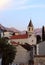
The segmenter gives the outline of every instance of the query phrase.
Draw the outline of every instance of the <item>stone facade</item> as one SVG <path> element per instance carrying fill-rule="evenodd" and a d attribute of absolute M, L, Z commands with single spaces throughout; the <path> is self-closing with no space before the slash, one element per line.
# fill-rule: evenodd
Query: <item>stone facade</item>
<path fill-rule="evenodd" d="M 17 48 L 17 51 L 16 56 L 14 61 L 15 62 L 13 63 L 18 65 L 19 63 L 19 65 L 22 64 L 27 65 L 29 63 L 30 57 L 30 51 L 28 51 L 21 46 L 19 45 L 15 48 Z"/>
<path fill-rule="evenodd" d="M 36 55 L 38 56 L 34 56 L 34 65 L 45 65 L 45 56 L 43 55 Z"/>
<path fill-rule="evenodd" d="M 27 43 L 31 45 L 36 45 L 36 39 L 35 35 L 32 35 L 31 37 L 23 39 L 10 39 L 10 41 L 13 41 L 17 43 L 20 42 L 18 43 L 23 44 Z"/>
<path fill-rule="evenodd" d="M 36 37 L 34 33 L 34 28 L 32 23 L 31 20 L 30 20 L 27 31 L 28 32 L 22 35 L 15 35 L 10 38 L 9 43 L 12 44 L 11 42 L 15 42 L 14 43 L 15 46 L 15 43 L 19 43 L 19 45 L 15 48 L 17 48 L 17 53 L 15 58 L 14 63 L 18 64 L 22 64 L 26 65 L 30 63 L 30 61 L 32 65 L 33 61 L 33 56 L 35 53 L 35 49 L 36 41 Z M 28 51 L 24 48 L 20 46 L 20 44 L 24 45 L 25 45 L 25 43 L 29 44 L 29 46 L 31 46 L 30 50 Z"/>

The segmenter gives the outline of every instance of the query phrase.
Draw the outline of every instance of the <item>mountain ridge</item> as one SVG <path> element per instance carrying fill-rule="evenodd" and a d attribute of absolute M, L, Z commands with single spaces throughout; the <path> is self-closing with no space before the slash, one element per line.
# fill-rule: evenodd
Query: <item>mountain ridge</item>
<path fill-rule="evenodd" d="M 0 28 L 3 30 L 9 31 L 12 32 L 20 32 L 22 34 L 26 33 L 26 31 L 20 31 L 13 27 L 8 28 L 3 26 L 4 25 L 0 24 Z M 34 28 L 34 33 L 37 35 L 42 35 L 42 28 L 36 28 L 35 30 Z M 44 30 L 45 30 L 45 29 L 44 28 Z"/>

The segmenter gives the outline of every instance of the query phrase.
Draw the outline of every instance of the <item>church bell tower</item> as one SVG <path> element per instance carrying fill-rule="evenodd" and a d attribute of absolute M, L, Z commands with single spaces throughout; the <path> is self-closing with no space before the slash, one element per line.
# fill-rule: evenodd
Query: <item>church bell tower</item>
<path fill-rule="evenodd" d="M 28 37 L 29 37 L 33 34 L 34 30 L 34 27 L 31 20 L 30 21 L 28 25 Z"/>

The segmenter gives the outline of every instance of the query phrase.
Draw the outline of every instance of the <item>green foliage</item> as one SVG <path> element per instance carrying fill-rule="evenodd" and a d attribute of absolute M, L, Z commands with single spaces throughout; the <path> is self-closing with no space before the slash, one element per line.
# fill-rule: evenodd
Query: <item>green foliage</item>
<path fill-rule="evenodd" d="M 37 40 L 37 43 L 41 42 L 41 38 L 40 35 L 38 35 L 36 36 Z"/>
<path fill-rule="evenodd" d="M 7 55 L 9 60 L 8 59 L 9 63 L 12 63 L 14 58 L 15 58 L 16 52 L 16 48 L 13 46 L 8 44 L 8 46 L 6 50 L 7 51 Z"/>
<path fill-rule="evenodd" d="M 16 49 L 12 44 L 11 46 L 5 38 L 0 38 L 0 52 L 2 55 L 2 65 L 9 65 L 9 63 L 12 63 L 15 57 L 16 53 Z"/>
<path fill-rule="evenodd" d="M 42 41 L 45 41 L 45 37 L 44 26 L 42 28 Z"/>
<path fill-rule="evenodd" d="M 6 47 L 7 46 L 6 41 L 4 38 L 0 38 L 0 51 L 3 52 L 4 52 L 4 51 Z"/>

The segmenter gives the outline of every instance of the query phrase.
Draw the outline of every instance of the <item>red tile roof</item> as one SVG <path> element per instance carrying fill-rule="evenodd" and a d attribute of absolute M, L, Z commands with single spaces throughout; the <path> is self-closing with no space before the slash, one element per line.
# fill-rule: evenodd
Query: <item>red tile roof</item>
<path fill-rule="evenodd" d="M 17 46 L 18 45 L 20 44 L 13 41 L 9 42 L 13 45 Z"/>
<path fill-rule="evenodd" d="M 45 58 L 45 55 L 34 55 L 34 57 L 40 57 L 38 58 L 43 57 Z"/>
<path fill-rule="evenodd" d="M 10 37 L 10 39 L 23 39 L 28 38 L 28 34 L 24 34 L 22 35 L 15 35 Z"/>

